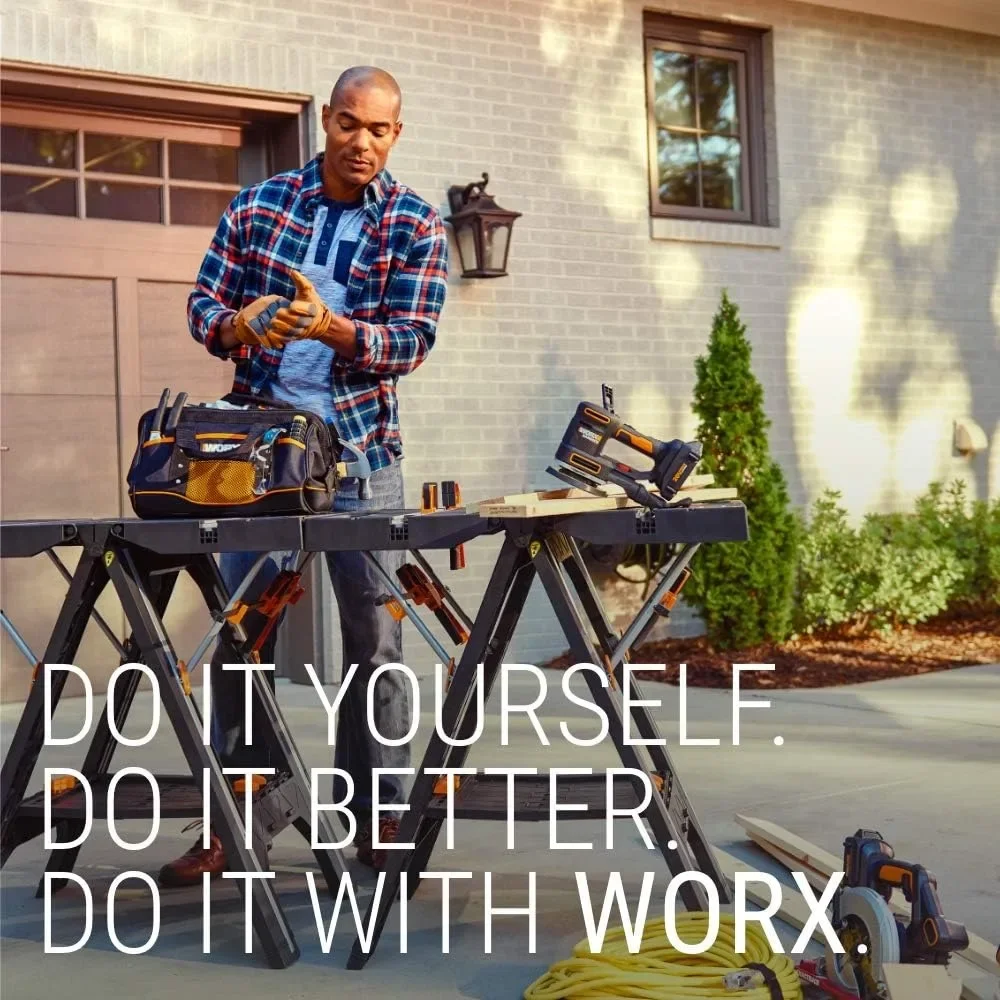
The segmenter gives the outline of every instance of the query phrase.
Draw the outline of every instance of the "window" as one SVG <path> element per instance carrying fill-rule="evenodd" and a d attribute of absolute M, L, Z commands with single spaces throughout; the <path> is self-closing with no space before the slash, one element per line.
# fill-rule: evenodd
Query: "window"
<path fill-rule="evenodd" d="M 239 188 L 302 163 L 302 101 L 192 89 L 178 94 L 179 87 L 131 78 L 108 80 L 96 75 L 81 100 L 80 80 L 64 80 L 72 71 L 4 64 L 4 114 L 0 134 L 0 211 L 182 226 L 214 226 Z M 66 101 L 65 88 L 74 84 L 73 101 Z"/>
<path fill-rule="evenodd" d="M 763 30 L 736 25 L 711 23 L 647 12 L 644 17 L 645 66 L 647 90 L 648 150 L 651 213 L 655 216 L 762 224 L 767 222 L 764 134 Z"/>

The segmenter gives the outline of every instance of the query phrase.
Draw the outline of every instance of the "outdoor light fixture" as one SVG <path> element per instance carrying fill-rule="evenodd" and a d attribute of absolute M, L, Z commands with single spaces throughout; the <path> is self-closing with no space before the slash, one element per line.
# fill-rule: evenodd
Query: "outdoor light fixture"
<path fill-rule="evenodd" d="M 505 276 L 513 222 L 522 214 L 500 208 L 485 190 L 489 177 L 484 171 L 482 181 L 449 188 L 448 197 L 452 213 L 447 220 L 454 227 L 464 278 L 489 278 Z"/>

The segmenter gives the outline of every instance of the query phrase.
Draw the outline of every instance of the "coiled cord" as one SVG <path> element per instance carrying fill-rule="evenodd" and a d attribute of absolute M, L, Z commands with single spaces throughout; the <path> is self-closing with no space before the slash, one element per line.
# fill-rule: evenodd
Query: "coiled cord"
<path fill-rule="evenodd" d="M 586 939 L 575 946 L 572 957 L 555 963 L 524 991 L 523 1000 L 696 1000 L 776 1000 L 775 990 L 780 990 L 780 1000 L 803 1000 L 802 986 L 792 960 L 786 955 L 773 953 L 759 924 L 747 924 L 745 953 L 735 952 L 735 917 L 724 913 L 719 916 L 719 930 L 713 946 L 701 954 L 686 954 L 675 949 L 666 937 L 664 919 L 646 923 L 638 952 L 630 954 L 623 928 L 608 929 L 601 954 L 592 954 Z M 710 924 L 707 912 L 679 913 L 673 921 L 678 937 L 687 942 L 703 940 Z M 768 967 L 776 984 L 773 989 L 759 972 L 753 978 L 759 985 L 740 987 L 726 984 L 727 974 L 752 973 L 752 963 Z"/>

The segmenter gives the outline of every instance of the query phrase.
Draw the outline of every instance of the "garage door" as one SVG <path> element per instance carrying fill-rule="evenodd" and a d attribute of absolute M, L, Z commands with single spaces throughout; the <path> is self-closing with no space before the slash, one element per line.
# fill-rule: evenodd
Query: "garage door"
<path fill-rule="evenodd" d="M 154 406 L 163 388 L 187 391 L 193 402 L 217 398 L 231 386 L 231 365 L 213 358 L 191 339 L 186 322 L 186 299 L 217 220 L 241 182 L 242 126 L 154 120 L 118 114 L 69 115 L 44 107 L 6 107 L 0 147 L 2 194 L 2 382 L 0 400 L 0 514 L 4 520 L 132 516 L 123 480 L 135 446 L 137 421 L 143 410 Z M 27 561 L 2 561 L 3 607 L 40 657 L 66 585 L 47 556 Z M 184 579 L 168 614 L 183 657 L 209 626 L 190 583 Z M 97 627 L 91 624 L 77 659 L 101 690 L 119 658 Z M 0 696 L 4 701 L 24 698 L 31 670 L 4 634 Z M 104 596 L 101 611 L 121 637 L 123 624 L 116 599 Z"/>

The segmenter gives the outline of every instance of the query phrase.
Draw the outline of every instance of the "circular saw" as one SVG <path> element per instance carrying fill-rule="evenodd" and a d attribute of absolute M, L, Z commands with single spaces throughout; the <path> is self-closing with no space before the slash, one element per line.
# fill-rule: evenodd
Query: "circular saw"
<path fill-rule="evenodd" d="M 884 966 L 899 963 L 947 965 L 951 953 L 968 948 L 968 935 L 964 926 L 944 918 L 937 894 L 936 877 L 921 865 L 897 860 L 891 847 L 876 831 L 860 830 L 844 840 L 844 877 L 833 900 L 831 922 L 843 951 L 836 951 L 827 943 L 825 957 L 817 961 L 809 960 L 799 963 L 799 975 L 804 985 L 817 987 L 836 1000 L 885 1000 Z M 895 913 L 889 903 L 898 889 L 909 906 L 909 918 L 900 906 Z"/>
<path fill-rule="evenodd" d="M 842 954 L 836 954 L 828 943 L 826 948 L 825 965 L 827 977 L 846 992 L 857 996 L 862 1000 L 875 1000 L 881 996 L 881 985 L 884 981 L 883 965 L 901 962 L 900 945 L 896 922 L 886 900 L 874 890 L 866 887 L 848 887 L 841 892 L 839 901 L 840 922 L 837 935 L 844 950 Z"/>

